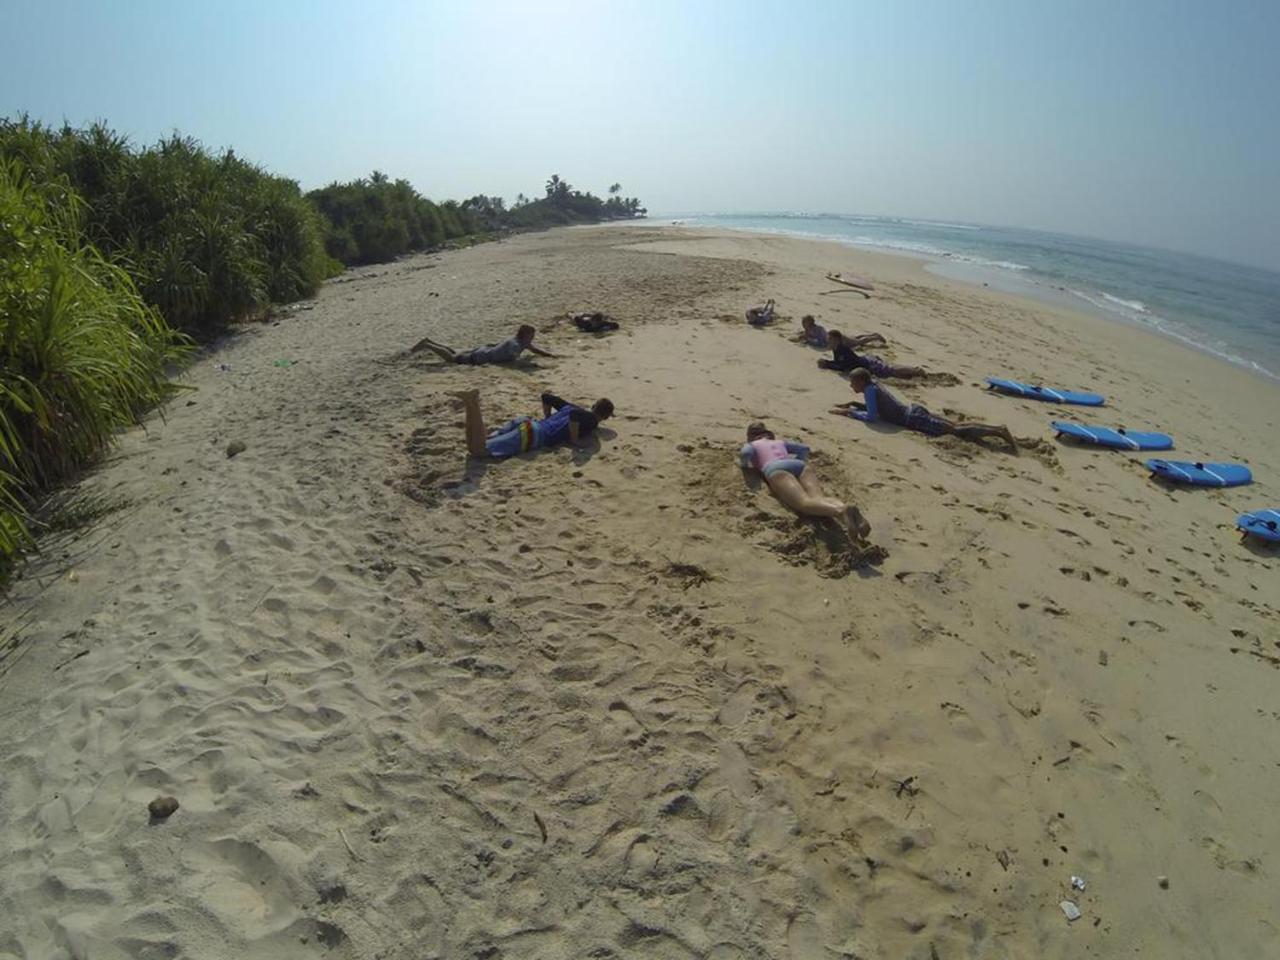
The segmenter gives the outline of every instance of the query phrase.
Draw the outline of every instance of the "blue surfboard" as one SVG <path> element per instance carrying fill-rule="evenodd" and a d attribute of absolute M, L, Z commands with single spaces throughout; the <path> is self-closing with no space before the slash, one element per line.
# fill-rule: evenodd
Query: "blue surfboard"
<path fill-rule="evenodd" d="M 1246 534 L 1250 534 L 1271 542 L 1280 543 L 1280 510 L 1265 509 L 1242 514 L 1237 520 L 1236 527 Z"/>
<path fill-rule="evenodd" d="M 1097 426 L 1088 426 L 1062 421 L 1052 421 L 1052 427 L 1061 435 L 1065 435 L 1084 442 L 1111 448 L 1125 450 L 1165 450 L 1173 448 L 1173 439 L 1166 434 L 1128 431 L 1124 428 L 1115 429 Z"/>
<path fill-rule="evenodd" d="M 1155 474 L 1173 482 L 1193 485 L 1219 487 L 1242 485 L 1251 482 L 1252 476 L 1248 468 L 1242 465 L 1193 462 L 1170 461 L 1159 459 L 1151 459 L 1146 462 L 1146 466 Z"/>
<path fill-rule="evenodd" d="M 998 391 L 1025 398 L 1049 402 L 1093 406 L 1101 406 L 1105 404 L 1105 398 L 1099 394 L 1051 388 L 998 378 L 986 378 L 989 386 Z"/>

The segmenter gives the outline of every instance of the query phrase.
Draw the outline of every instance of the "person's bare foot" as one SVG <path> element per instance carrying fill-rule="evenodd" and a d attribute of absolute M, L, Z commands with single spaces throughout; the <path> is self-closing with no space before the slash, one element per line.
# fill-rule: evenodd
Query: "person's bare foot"
<path fill-rule="evenodd" d="M 453 398 L 464 406 L 470 403 L 478 403 L 479 399 L 479 390 L 474 388 L 460 391 L 448 391 L 447 395 Z"/>
<path fill-rule="evenodd" d="M 871 528 L 870 524 L 862 514 L 858 507 L 854 505 L 849 505 L 846 509 L 846 521 L 850 532 L 860 539 L 864 539 L 869 535 Z"/>

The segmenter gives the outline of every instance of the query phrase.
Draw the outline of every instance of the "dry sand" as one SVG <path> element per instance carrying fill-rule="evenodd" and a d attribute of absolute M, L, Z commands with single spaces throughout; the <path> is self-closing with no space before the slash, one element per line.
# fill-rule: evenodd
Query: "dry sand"
<path fill-rule="evenodd" d="M 128 436 L 83 488 L 127 505 L 48 553 L 11 591 L 8 622 L 26 624 L 0 681 L 0 958 L 678 958 L 1260 957 L 1280 955 L 1276 910 L 1280 630 L 1277 555 L 1236 542 L 1235 512 L 1280 502 L 1277 388 L 1149 333 L 935 278 L 914 261 L 791 239 L 629 227 L 563 230 L 348 274 L 275 325 L 251 329 L 189 371 L 190 392 Z M 891 357 L 958 375 L 956 386 L 895 387 L 901 396 L 1043 438 L 1018 454 L 873 428 L 825 413 L 849 388 L 788 337 L 804 312 L 845 330 L 885 332 Z M 1173 432 L 1181 457 L 1248 461 L 1259 480 L 1237 491 L 1173 491 L 1148 480 L 1138 456 L 1061 446 L 1047 437 L 1056 408 L 981 391 L 981 376 L 999 374 L 1107 393 L 1103 421 Z M 744 484 L 733 460 L 748 419 L 811 442 L 826 485 L 862 505 L 890 557 L 878 568 L 851 569 L 846 545 Z M 585 401 L 606 393 L 619 407 L 599 446 L 468 467 L 447 390 L 471 385 L 493 419 L 533 410 L 544 386 Z M 561 358 L 507 369 L 451 367 L 399 352 L 425 334 L 462 346 L 498 339 L 526 320 Z M 553 320 L 588 307 L 615 314 L 624 331 L 596 339 Z M 749 330 L 741 311 L 772 295 L 784 318 L 776 329 Z M 876 282 L 872 300 L 823 282 L 826 270 L 852 270 Z M 146 803 L 163 794 L 181 802 L 169 820 L 149 825 Z M 1069 897 L 1084 916 L 1069 924 L 1058 905 Z"/>

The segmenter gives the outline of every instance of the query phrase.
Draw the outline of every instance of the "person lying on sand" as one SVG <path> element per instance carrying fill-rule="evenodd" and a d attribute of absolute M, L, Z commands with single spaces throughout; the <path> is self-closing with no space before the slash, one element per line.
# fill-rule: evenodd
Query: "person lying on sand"
<path fill-rule="evenodd" d="M 825 328 L 817 324 L 815 318 L 811 315 L 805 315 L 801 320 L 801 330 L 794 339 L 799 342 L 824 349 L 829 347 L 829 334 Z M 845 343 L 858 348 L 877 343 L 881 345 L 888 345 L 885 337 L 877 332 L 859 335 L 849 336 L 840 335 Z"/>
<path fill-rule="evenodd" d="M 478 389 L 449 393 L 460 402 L 465 414 L 465 435 L 468 452 L 473 457 L 507 458 L 535 449 L 567 443 L 575 447 L 582 447 L 601 422 L 610 418 L 614 411 L 612 401 L 603 398 L 596 400 L 589 411 L 546 391 L 541 395 L 543 418 L 519 417 L 487 432 L 480 407 Z"/>
<path fill-rule="evenodd" d="M 526 324 L 520 326 L 514 336 L 497 344 L 491 344 L 462 352 L 458 352 L 429 338 L 423 338 L 410 349 L 411 354 L 426 349 L 435 353 L 445 361 L 451 363 L 477 365 L 496 363 L 508 363 L 516 360 L 525 350 L 542 357 L 554 358 L 557 356 L 532 345 L 536 331 L 533 326 Z"/>
<path fill-rule="evenodd" d="M 604 313 L 598 312 L 577 313 L 571 316 L 571 320 L 582 332 L 597 333 L 615 331 L 620 328 L 619 323 Z"/>
<path fill-rule="evenodd" d="M 794 339 L 808 345 L 825 349 L 828 345 L 828 334 L 825 328 L 817 324 L 813 315 L 807 314 L 801 318 L 801 329 Z"/>
<path fill-rule="evenodd" d="M 801 515 L 844 519 L 852 536 L 863 540 L 870 531 L 870 526 L 856 506 L 824 496 L 817 477 L 806 462 L 809 455 L 809 447 L 799 442 L 778 440 L 764 424 L 757 422 L 747 427 L 747 443 L 740 449 L 740 464 L 743 470 L 760 470 L 771 490 L 784 505 Z"/>
<path fill-rule="evenodd" d="M 852 389 L 863 396 L 865 402 L 852 401 L 848 404 L 831 408 L 831 413 L 868 422 L 884 421 L 932 436 L 950 434 L 975 442 L 985 437 L 994 436 L 1001 438 L 1013 449 L 1017 448 L 1015 439 L 1006 426 L 965 422 L 959 423 L 935 415 L 922 405 L 913 404 L 908 407 L 885 387 L 874 382 L 870 370 L 858 368 L 851 372 L 850 383 Z"/>
<path fill-rule="evenodd" d="M 769 299 L 764 305 L 751 307 L 746 312 L 746 319 L 749 324 L 755 326 L 761 326 L 769 324 L 773 322 L 775 310 L 775 300 Z"/>
<path fill-rule="evenodd" d="M 853 338 L 846 339 L 840 331 L 832 330 L 828 332 L 828 341 L 833 353 L 833 360 L 817 360 L 819 368 L 841 371 L 851 371 L 856 368 L 864 368 L 882 377 L 911 378 L 925 376 L 926 372 L 922 367 L 894 365 L 876 356 L 856 354 L 853 346 L 862 346 L 868 338 L 879 338 L 883 343 L 883 338 L 878 334 L 868 334 L 857 338 L 858 342 L 853 342 Z"/>

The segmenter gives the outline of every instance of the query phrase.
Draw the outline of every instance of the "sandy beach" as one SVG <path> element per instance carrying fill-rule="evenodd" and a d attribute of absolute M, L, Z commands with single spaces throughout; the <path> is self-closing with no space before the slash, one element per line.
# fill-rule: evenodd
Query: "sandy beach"
<path fill-rule="evenodd" d="M 1236 513 L 1280 505 L 1280 387 L 1152 333 L 933 276 L 917 261 L 791 238 L 633 225 L 564 229 L 347 272 L 310 301 L 212 351 L 181 378 L 191 388 L 131 433 L 81 488 L 116 507 L 97 523 L 52 543 L 11 590 L 5 620 L 19 638 L 0 670 L 0 958 L 816 958 L 1263 957 L 1280 955 L 1274 888 L 1280 853 L 1272 810 L 1280 788 L 1280 554 L 1237 541 Z M 887 357 L 955 375 L 954 385 L 893 383 L 897 395 L 958 418 L 1005 423 L 1024 441 L 1018 452 L 866 425 L 826 411 L 853 397 L 845 380 L 814 365 L 821 353 L 790 341 L 803 313 L 847 332 L 883 332 Z M 843 538 L 789 513 L 735 465 L 747 422 L 811 443 L 824 485 L 861 506 L 887 559 L 860 567 Z M 492 423 L 535 410 L 543 388 L 581 402 L 608 395 L 618 407 L 597 445 L 469 466 L 450 391 L 474 386 Z M 1175 490 L 1149 480 L 1140 455 L 1070 447 L 1052 439 L 1054 417 L 1172 433 L 1178 459 L 1247 462 L 1256 482 L 1229 490 Z M 538 327 L 538 345 L 561 356 L 506 368 L 452 366 L 405 350 L 424 335 L 462 348 L 506 338 L 521 322 Z M 1094 412 L 1003 397 L 981 388 L 992 374 L 1105 393 L 1109 405 Z M 562 317 L 588 308 L 612 314 L 621 332 L 583 336 Z M 857 272 L 876 285 L 870 300 L 822 279 L 830 270 Z M 780 322 L 752 330 L 742 310 L 774 296 Z M 181 807 L 150 824 L 147 802 L 171 794 Z"/>

